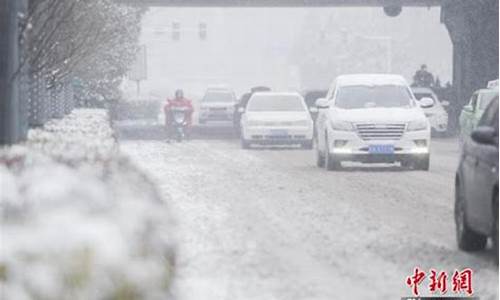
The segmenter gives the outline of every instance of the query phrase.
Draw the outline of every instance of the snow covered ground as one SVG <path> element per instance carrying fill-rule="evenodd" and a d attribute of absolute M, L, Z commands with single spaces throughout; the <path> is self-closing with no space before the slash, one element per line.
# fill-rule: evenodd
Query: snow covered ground
<path fill-rule="evenodd" d="M 0 279 L 1 299 L 17 300 L 32 299 L 164 299 L 168 297 L 174 272 L 175 252 L 172 234 L 172 221 L 167 205 L 150 179 L 125 157 L 121 155 L 106 112 L 102 110 L 78 110 L 63 119 L 50 121 L 44 128 L 30 130 L 29 141 L 23 145 L 0 149 L 0 220 L 1 224 Z"/>
<path fill-rule="evenodd" d="M 458 251 L 455 240 L 455 229 L 453 219 L 453 181 L 458 159 L 457 140 L 434 141 L 430 172 L 403 171 L 396 167 L 381 166 L 368 168 L 355 166 L 339 172 L 329 172 L 315 167 L 313 152 L 293 149 L 267 150 L 241 150 L 237 141 L 195 140 L 179 144 L 168 144 L 161 141 L 121 141 L 121 149 L 154 177 L 164 195 L 170 196 L 169 204 L 178 223 L 179 237 L 176 278 L 174 282 L 174 294 L 178 300 L 219 299 L 378 299 L 395 299 L 412 294 L 405 282 L 417 266 L 428 272 L 430 268 L 448 272 L 448 288 L 451 292 L 451 272 L 469 267 L 473 269 L 473 289 L 482 300 L 498 299 L 498 269 L 494 264 L 492 250 L 469 254 Z M 426 280 L 419 289 L 425 295 L 428 289 Z"/>

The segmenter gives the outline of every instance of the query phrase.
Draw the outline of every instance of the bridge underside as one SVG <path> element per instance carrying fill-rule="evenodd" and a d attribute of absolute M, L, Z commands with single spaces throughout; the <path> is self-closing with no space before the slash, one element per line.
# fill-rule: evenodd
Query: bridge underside
<path fill-rule="evenodd" d="M 423 7 L 443 5 L 441 4 L 446 1 L 451 2 L 461 1 L 459 0 L 116 0 L 125 3 L 131 3 L 140 5 L 155 6 L 188 7 L 304 7 L 349 6 L 425 6 Z"/>

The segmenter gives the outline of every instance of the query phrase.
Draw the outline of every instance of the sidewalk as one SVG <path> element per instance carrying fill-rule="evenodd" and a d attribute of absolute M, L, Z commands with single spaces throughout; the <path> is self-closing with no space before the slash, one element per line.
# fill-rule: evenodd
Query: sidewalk
<path fill-rule="evenodd" d="M 106 111 L 80 109 L 63 119 L 51 121 L 42 128 L 29 131 L 29 141 L 22 145 L 0 149 L 0 181 L 1 185 L 0 202 L 0 292 L 3 299 L 168 299 L 175 266 L 175 243 L 172 235 L 173 225 L 168 208 L 150 179 L 119 152 L 117 143 Z"/>

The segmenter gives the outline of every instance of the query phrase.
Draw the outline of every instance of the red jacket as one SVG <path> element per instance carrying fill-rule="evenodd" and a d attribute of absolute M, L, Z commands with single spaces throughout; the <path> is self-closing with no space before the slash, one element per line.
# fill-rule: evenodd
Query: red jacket
<path fill-rule="evenodd" d="M 177 99 L 167 99 L 167 102 L 164 107 L 165 121 L 167 126 L 170 125 L 169 121 L 168 120 L 169 112 L 172 107 L 183 107 L 188 108 L 188 115 L 186 116 L 186 120 L 189 126 L 190 125 L 192 124 L 192 114 L 194 110 L 191 100 L 184 98 L 183 98 L 179 100 Z"/>

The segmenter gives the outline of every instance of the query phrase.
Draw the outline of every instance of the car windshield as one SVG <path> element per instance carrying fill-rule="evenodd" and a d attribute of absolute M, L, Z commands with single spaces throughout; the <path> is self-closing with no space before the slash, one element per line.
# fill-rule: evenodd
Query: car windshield
<path fill-rule="evenodd" d="M 236 101 L 232 93 L 228 91 L 219 91 L 215 92 L 210 92 L 205 95 L 202 101 L 205 102 L 232 102 Z"/>
<path fill-rule="evenodd" d="M 339 108 L 348 109 L 372 108 L 379 107 L 389 108 L 394 107 L 408 107 L 412 106 L 411 96 L 407 88 L 403 86 L 395 85 L 363 86 L 345 86 L 338 89 L 335 99 L 335 106 Z"/>
<path fill-rule="evenodd" d="M 304 111 L 305 109 L 303 102 L 301 98 L 297 96 L 279 95 L 255 95 L 250 99 L 247 110 L 254 112 L 277 111 L 286 111 L 290 112 L 297 111 Z"/>
<path fill-rule="evenodd" d="M 481 110 L 485 110 L 488 105 L 495 97 L 496 96 L 498 96 L 498 91 L 493 90 L 483 93 L 482 93 L 479 104 L 479 109 Z"/>

